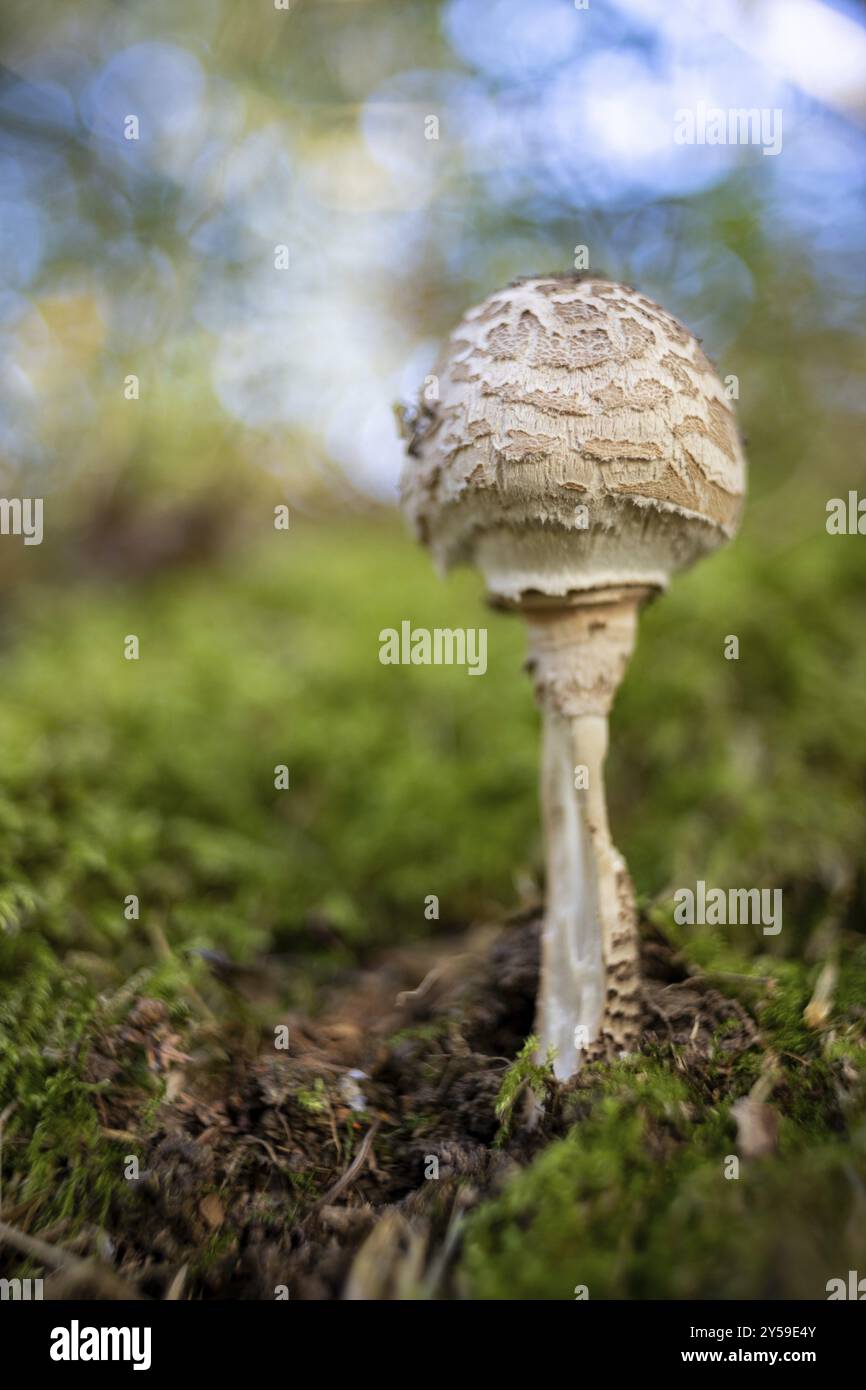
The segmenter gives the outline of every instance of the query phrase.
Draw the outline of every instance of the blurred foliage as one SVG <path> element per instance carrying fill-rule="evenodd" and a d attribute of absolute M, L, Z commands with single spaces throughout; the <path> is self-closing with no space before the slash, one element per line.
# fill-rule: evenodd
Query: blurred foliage
<path fill-rule="evenodd" d="M 485 610 L 475 577 L 462 574 L 443 586 L 392 523 L 299 523 L 288 533 L 265 529 L 263 543 L 213 564 L 134 585 L 25 588 L 6 618 L 0 736 L 7 752 L 0 803 L 5 933 L 38 931 L 56 946 L 111 950 L 130 969 L 148 955 L 141 931 L 123 919 L 122 902 L 133 891 L 178 945 L 214 945 L 244 958 L 292 943 L 316 914 L 328 918 L 350 941 L 382 943 L 428 930 L 423 899 L 438 894 L 443 926 L 461 923 L 513 899 L 516 879 L 538 867 L 536 712 L 523 674 L 524 638 L 521 621 Z M 866 659 L 861 638 L 858 538 L 823 539 L 771 554 L 748 536 L 674 586 L 643 614 L 639 647 L 614 710 L 610 778 L 613 824 L 643 897 L 704 878 L 710 885 L 784 887 L 785 926 L 767 949 L 796 950 L 841 876 L 856 878 L 864 837 Z M 416 628 L 489 626 L 489 669 L 479 680 L 457 667 L 382 666 L 378 633 L 408 618 Z M 140 660 L 123 659 L 125 635 L 139 636 Z M 739 661 L 723 657 L 727 634 L 740 635 Z M 273 787 L 278 764 L 289 767 L 290 790 Z"/>
<path fill-rule="evenodd" d="M 5 770 L 2 810 L 7 928 L 37 925 L 56 944 L 112 949 L 129 966 L 140 959 L 141 942 L 120 911 L 126 893 L 139 893 L 145 911 L 163 914 L 172 941 L 218 946 L 244 956 L 291 942 L 315 913 L 326 916 L 351 939 L 382 942 L 424 930 L 424 896 L 439 893 L 444 924 L 462 922 L 493 900 L 511 897 L 513 871 L 531 863 L 534 847 L 534 712 L 519 676 L 519 629 L 496 617 L 488 677 L 473 681 L 459 668 L 390 667 L 379 664 L 379 630 L 399 624 L 408 610 L 414 623 L 435 626 L 442 615 L 441 595 L 422 558 L 385 523 L 364 532 L 339 522 L 308 534 L 271 532 L 260 552 L 225 566 L 108 594 L 88 584 L 60 595 L 31 590 L 16 617 L 0 723 L 12 754 Z M 479 618 L 471 580 L 450 589 L 454 620 Z M 123 660 L 123 639 L 130 632 L 141 640 L 141 660 Z M 289 766 L 290 791 L 274 789 L 275 767 Z"/>
<path fill-rule="evenodd" d="M 239 492 L 261 466 L 295 497 L 341 476 L 390 498 L 401 456 L 389 405 L 424 381 L 438 341 L 468 305 L 517 275 L 573 267 L 576 246 L 586 246 L 591 270 L 637 284 L 686 321 L 728 372 L 737 373 L 754 445 L 766 455 L 756 485 L 760 493 L 802 469 L 834 477 L 820 412 L 834 412 L 841 475 L 851 477 L 856 456 L 843 443 L 859 425 L 866 289 L 859 243 L 866 196 L 862 88 L 851 68 L 863 50 L 863 27 L 818 4 L 775 45 L 746 2 L 714 8 L 628 0 L 578 11 L 569 0 L 413 0 L 398 7 L 375 0 L 294 0 L 288 10 L 216 0 L 136 5 L 84 0 L 60 13 L 9 0 L 0 17 L 0 170 L 4 186 L 0 272 L 0 443 L 8 474 L 51 494 L 55 534 L 68 490 L 127 469 L 197 475 L 201 460 L 232 475 Z M 704 99 L 782 113 L 783 148 L 770 158 L 756 145 L 677 145 L 674 112 Z M 798 524 L 798 498 L 787 495 L 781 525 Z M 129 374 L 139 377 L 139 400 L 123 395 Z M 129 116 L 138 120 L 137 139 L 126 139 Z"/>

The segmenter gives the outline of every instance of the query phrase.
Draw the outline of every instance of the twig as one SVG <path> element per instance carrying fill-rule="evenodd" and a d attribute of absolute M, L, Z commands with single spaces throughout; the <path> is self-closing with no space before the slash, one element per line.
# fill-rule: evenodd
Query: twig
<path fill-rule="evenodd" d="M 444 973 L 444 965 L 438 964 L 429 970 L 420 983 L 415 989 L 401 992 L 397 994 L 395 1003 L 398 1007 L 403 1008 L 412 1003 L 421 1001 L 430 991 L 434 984 L 440 980 Z"/>
<path fill-rule="evenodd" d="M 699 973 L 690 975 L 684 981 L 675 981 L 665 986 L 665 990 L 691 984 L 700 984 L 708 980 L 715 979 L 731 980 L 754 985 L 765 986 L 776 984 L 776 980 L 773 976 L 749 975 L 735 972 L 716 970 L 706 970 Z"/>
<path fill-rule="evenodd" d="M 132 1131 L 105 1127 L 100 1127 L 100 1133 L 106 1138 L 113 1141 L 123 1142 L 129 1146 L 138 1142 L 138 1138 Z"/>
<path fill-rule="evenodd" d="M 246 1135 L 244 1138 L 246 1142 L 253 1142 L 262 1146 L 266 1151 L 274 1166 L 279 1170 L 283 1167 L 273 1146 L 267 1141 L 259 1136 L 251 1135 Z"/>
<path fill-rule="evenodd" d="M 0 1117 L 0 1211 L 2 1211 L 2 1154 L 3 1134 L 6 1121 L 13 1112 L 17 1105 L 17 1101 L 11 1101 L 4 1109 Z"/>
<path fill-rule="evenodd" d="M 767 1051 L 763 1056 L 758 1077 L 748 1094 L 748 1101 L 761 1105 L 766 1104 L 780 1078 L 780 1074 L 777 1055 L 771 1051 Z"/>
<path fill-rule="evenodd" d="M 367 1161 L 376 1134 L 380 1126 L 380 1120 L 376 1118 L 364 1138 L 356 1155 L 344 1173 L 319 1201 L 313 1207 L 314 1211 L 325 1205 L 329 1205 L 350 1186 Z"/>
<path fill-rule="evenodd" d="M 30 1256 L 46 1267 L 54 1269 L 71 1268 L 78 1266 L 84 1266 L 86 1262 L 59 1247 L 53 1246 L 44 1241 L 20 1231 L 0 1220 L 0 1244 L 5 1242 L 22 1253 Z"/>
<path fill-rule="evenodd" d="M 93 1260 L 84 1260 L 66 1250 L 51 1245 L 45 1241 L 21 1231 L 0 1220 L 0 1244 L 6 1243 L 51 1270 L 64 1271 L 76 1275 L 89 1282 L 99 1281 L 105 1292 L 101 1296 L 119 1299 L 139 1299 L 143 1296 L 136 1287 L 123 1280 L 111 1270 Z"/>

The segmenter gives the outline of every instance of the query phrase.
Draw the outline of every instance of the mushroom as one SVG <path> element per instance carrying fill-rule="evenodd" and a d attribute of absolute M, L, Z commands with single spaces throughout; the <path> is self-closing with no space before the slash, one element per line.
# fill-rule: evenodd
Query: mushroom
<path fill-rule="evenodd" d="M 666 588 L 671 575 L 728 540 L 737 529 L 746 471 L 734 415 L 718 376 L 692 333 L 654 302 L 627 286 L 592 278 L 535 277 L 516 282 L 468 312 L 448 341 L 436 370 L 438 400 L 426 399 L 415 415 L 401 487 L 401 504 L 419 539 L 429 547 L 440 569 L 467 562 L 481 569 L 492 605 L 519 610 L 528 622 L 530 670 L 543 721 L 540 792 L 546 847 L 546 894 L 536 1028 L 542 1058 L 552 1045 L 556 1077 L 567 1079 L 586 1057 L 614 1057 L 636 1046 L 642 1019 L 636 903 L 626 866 L 610 837 L 603 779 L 610 707 L 633 649 L 640 606 Z"/>

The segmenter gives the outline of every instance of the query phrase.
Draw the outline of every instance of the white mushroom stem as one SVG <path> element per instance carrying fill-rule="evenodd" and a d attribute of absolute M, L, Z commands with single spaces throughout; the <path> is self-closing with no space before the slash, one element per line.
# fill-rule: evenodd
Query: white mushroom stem
<path fill-rule="evenodd" d="M 553 1045 L 555 1074 L 562 1080 L 576 1072 L 585 1053 L 613 1055 L 635 1044 L 639 1025 L 639 974 L 637 929 L 633 893 L 625 864 L 610 839 L 604 787 L 604 764 L 608 742 L 608 712 L 634 645 L 638 607 L 647 591 L 628 592 L 605 590 L 583 596 L 578 606 L 528 610 L 531 670 L 543 720 L 541 800 L 547 855 L 547 899 L 542 938 L 541 977 L 536 1027 L 541 1058 Z"/>
<path fill-rule="evenodd" d="M 588 808 L 581 792 L 575 791 L 574 770 L 579 739 L 571 734 L 583 720 L 570 721 L 547 706 L 543 710 L 543 734 L 540 791 L 546 845 L 547 897 L 541 944 L 541 974 L 536 1023 L 543 1058 L 551 1045 L 555 1050 L 554 1071 L 562 1079 L 571 1074 L 579 1060 L 576 1042 L 582 1038 L 587 1044 L 598 1036 L 604 1007 L 605 981 L 598 882 L 588 822 Z"/>

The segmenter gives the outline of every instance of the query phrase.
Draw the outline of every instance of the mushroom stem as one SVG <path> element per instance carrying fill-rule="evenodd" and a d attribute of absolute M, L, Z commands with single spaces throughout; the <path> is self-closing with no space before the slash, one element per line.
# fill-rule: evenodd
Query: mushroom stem
<path fill-rule="evenodd" d="M 576 726 L 574 741 L 571 726 L 583 721 L 570 721 L 550 707 L 542 707 L 543 727 L 540 794 L 546 845 L 547 897 L 541 944 L 541 967 L 536 1026 L 542 1059 L 551 1045 L 555 1049 L 554 1072 L 561 1080 L 570 1075 L 580 1061 L 576 1040 L 582 1038 L 587 1044 L 598 1036 L 604 1007 L 605 983 L 601 920 L 597 905 L 599 894 L 585 796 L 574 788 L 574 766 L 579 738 Z"/>
<path fill-rule="evenodd" d="M 554 1072 L 561 1080 L 573 1075 L 586 1055 L 615 1055 L 636 1043 L 640 1018 L 638 941 L 634 895 L 626 867 L 610 838 L 604 787 L 604 764 L 608 742 L 608 712 L 635 642 L 637 610 L 647 591 L 602 591 L 584 596 L 576 606 L 528 610 L 530 649 L 529 665 L 543 717 L 541 804 L 547 851 L 547 902 L 542 936 L 541 979 L 536 1027 L 542 1058 L 552 1044 L 555 1050 Z"/>

